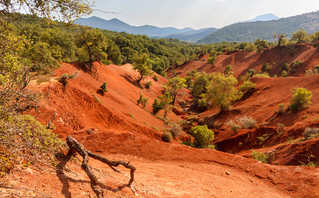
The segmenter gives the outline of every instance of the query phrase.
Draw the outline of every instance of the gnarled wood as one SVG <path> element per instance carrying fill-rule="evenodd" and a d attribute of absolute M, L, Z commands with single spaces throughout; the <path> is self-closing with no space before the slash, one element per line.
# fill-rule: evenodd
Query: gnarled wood
<path fill-rule="evenodd" d="M 70 156 L 76 154 L 74 153 L 79 153 L 83 158 L 83 159 L 81 167 L 86 173 L 90 179 L 91 183 L 91 187 L 96 194 L 98 198 L 103 198 L 103 189 L 102 189 L 98 186 L 98 182 L 97 178 L 93 173 L 88 165 L 89 156 L 104 163 L 108 165 L 113 170 L 117 172 L 119 172 L 115 167 L 121 165 L 128 169 L 130 169 L 130 175 L 131 177 L 128 184 L 125 186 L 131 187 L 132 184 L 134 180 L 134 173 L 136 169 L 135 167 L 129 164 L 130 162 L 127 163 L 123 161 L 111 161 L 108 159 L 102 156 L 95 154 L 90 151 L 86 150 L 84 146 L 81 144 L 75 139 L 72 136 L 68 135 L 67 139 L 67 143 L 70 149 L 67 155 Z"/>

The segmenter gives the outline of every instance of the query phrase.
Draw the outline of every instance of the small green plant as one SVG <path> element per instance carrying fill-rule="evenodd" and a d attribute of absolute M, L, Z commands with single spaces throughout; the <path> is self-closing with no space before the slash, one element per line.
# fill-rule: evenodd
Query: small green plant
<path fill-rule="evenodd" d="M 145 108 L 148 101 L 148 98 L 142 97 L 144 96 L 140 93 L 139 92 L 140 96 L 140 97 L 137 101 L 137 105 L 141 104 L 143 108 Z"/>
<path fill-rule="evenodd" d="M 264 134 L 261 136 L 257 137 L 257 138 L 259 141 L 259 145 L 261 145 L 266 141 L 269 139 L 271 134 Z"/>
<path fill-rule="evenodd" d="M 226 124 L 227 125 L 235 132 L 237 132 L 240 128 L 241 130 L 241 126 L 238 124 L 233 120 L 229 120 Z"/>
<path fill-rule="evenodd" d="M 181 133 L 182 129 L 180 125 L 176 123 L 171 123 L 171 126 L 170 131 L 172 135 L 175 139 L 178 138 L 179 134 Z"/>
<path fill-rule="evenodd" d="M 249 80 L 248 80 L 244 81 L 244 82 L 239 88 L 240 90 L 244 92 L 245 91 L 250 91 L 254 89 L 255 89 L 256 85 L 256 84 L 253 83 Z"/>
<path fill-rule="evenodd" d="M 312 92 L 311 92 L 304 88 L 300 88 L 296 87 L 291 90 L 292 96 L 292 97 L 290 101 L 289 109 L 292 111 L 298 111 L 304 108 L 309 106 L 311 104 Z"/>
<path fill-rule="evenodd" d="M 275 114 L 276 113 L 279 115 L 283 114 L 285 110 L 285 104 L 281 103 L 279 104 L 278 105 L 278 110 L 275 110 Z"/>
<path fill-rule="evenodd" d="M 97 102 L 99 102 L 101 104 L 103 103 L 101 101 L 94 93 L 93 96 Z"/>
<path fill-rule="evenodd" d="M 224 71 L 224 75 L 228 76 L 233 74 L 233 69 L 232 65 L 227 65 Z"/>
<path fill-rule="evenodd" d="M 277 138 L 280 138 L 283 134 L 285 132 L 285 128 L 284 130 L 285 125 L 281 123 L 277 123 L 277 129 L 276 130 L 277 134 Z"/>
<path fill-rule="evenodd" d="M 68 82 L 69 76 L 67 73 L 66 73 L 62 74 L 62 76 L 57 80 L 65 87 L 66 86 Z"/>
<path fill-rule="evenodd" d="M 310 153 L 311 154 L 304 154 L 303 156 L 307 157 L 307 161 L 308 162 L 304 163 L 300 161 L 299 161 L 301 164 L 301 166 L 310 167 L 317 167 L 318 166 L 316 162 L 311 161 L 311 158 L 315 158 L 315 156 L 314 155 Z"/>
<path fill-rule="evenodd" d="M 268 163 L 270 159 L 271 154 L 269 153 L 265 154 L 267 153 L 264 153 L 252 150 L 252 155 L 253 159 L 257 160 L 263 163 Z"/>
<path fill-rule="evenodd" d="M 297 68 L 303 64 L 301 61 L 297 60 L 297 61 L 292 62 L 291 66 L 292 64 L 292 68 L 296 69 Z"/>
<path fill-rule="evenodd" d="M 153 83 L 152 81 L 147 81 L 149 82 L 145 83 L 145 87 L 146 89 L 150 89 L 150 88 Z"/>
<path fill-rule="evenodd" d="M 248 116 L 246 116 L 238 118 L 238 122 L 243 128 L 247 129 L 251 129 L 255 127 L 257 123 L 256 120 L 255 121 L 252 117 Z"/>
<path fill-rule="evenodd" d="M 208 147 L 214 139 L 214 132 L 208 129 L 207 125 L 201 126 L 202 125 L 197 125 L 199 126 L 193 127 L 191 128 L 190 132 L 193 137 L 194 135 L 195 141 L 195 146 L 198 148 L 203 148 Z"/>
<path fill-rule="evenodd" d="M 103 92 L 107 92 L 108 91 L 107 88 L 107 82 L 103 82 L 103 83 L 100 87 Z"/>
<path fill-rule="evenodd" d="M 165 143 L 166 142 L 170 143 L 172 139 L 172 134 L 170 132 L 166 132 L 162 135 L 162 139 Z"/>
<path fill-rule="evenodd" d="M 271 70 L 271 66 L 270 63 L 266 62 L 262 65 L 262 71 L 270 71 Z"/>
<path fill-rule="evenodd" d="M 260 72 L 256 74 L 255 73 L 254 77 L 265 77 L 269 78 L 270 77 L 268 73 L 265 72 L 261 73 Z"/>
<path fill-rule="evenodd" d="M 154 74 L 153 77 L 153 79 L 156 83 L 159 79 L 158 76 Z"/>
<path fill-rule="evenodd" d="M 314 128 L 306 127 L 305 131 L 304 131 L 303 135 L 306 141 L 307 140 L 315 138 L 318 138 L 319 136 L 319 128 Z"/>
<path fill-rule="evenodd" d="M 285 70 L 284 69 L 281 73 L 282 78 L 283 77 L 287 77 L 288 75 L 287 71 Z"/>
<path fill-rule="evenodd" d="M 212 56 L 207 59 L 209 65 L 210 64 L 214 64 L 216 60 L 216 55 Z"/>
<path fill-rule="evenodd" d="M 159 103 L 158 99 L 154 99 L 154 103 L 152 104 L 153 110 L 153 114 L 156 115 L 161 109 L 162 111 L 162 106 L 160 102 Z"/>

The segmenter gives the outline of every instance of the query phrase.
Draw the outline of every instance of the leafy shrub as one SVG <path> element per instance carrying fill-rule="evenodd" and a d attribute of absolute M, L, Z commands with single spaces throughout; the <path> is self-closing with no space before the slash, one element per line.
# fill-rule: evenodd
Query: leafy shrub
<path fill-rule="evenodd" d="M 319 137 L 319 128 L 314 128 L 306 127 L 306 128 L 303 134 L 305 139 L 306 140 L 310 139 L 317 138 Z"/>
<path fill-rule="evenodd" d="M 208 129 L 207 125 L 202 126 L 198 125 L 199 126 L 193 127 L 191 128 L 190 132 L 192 136 L 194 136 L 196 142 L 195 143 L 196 147 L 200 148 L 204 148 L 208 146 L 214 139 L 214 132 Z"/>
<path fill-rule="evenodd" d="M 303 64 L 301 61 L 297 60 L 297 61 L 292 62 L 291 66 L 292 64 L 292 68 L 297 68 Z"/>
<path fill-rule="evenodd" d="M 266 62 L 262 65 L 262 70 L 265 71 L 270 71 L 271 69 L 271 67 L 270 63 Z"/>
<path fill-rule="evenodd" d="M 247 73 L 248 78 L 249 77 L 251 77 L 257 72 L 253 69 L 249 69 Z"/>
<path fill-rule="evenodd" d="M 153 80 L 157 82 L 159 79 L 157 75 L 153 75 Z"/>
<path fill-rule="evenodd" d="M 279 115 L 283 113 L 285 110 L 285 104 L 281 103 L 279 104 L 278 105 L 278 110 L 275 111 L 275 113 L 279 114 Z"/>
<path fill-rule="evenodd" d="M 162 111 L 162 106 L 158 100 L 159 99 L 154 99 L 154 103 L 152 104 L 153 110 L 153 114 L 156 115 L 161 109 Z"/>
<path fill-rule="evenodd" d="M 247 129 L 251 129 L 255 127 L 257 123 L 256 120 L 255 121 L 252 117 L 248 116 L 243 116 L 245 117 L 238 118 L 238 122 L 243 128 Z"/>
<path fill-rule="evenodd" d="M 68 82 L 69 76 L 67 73 L 66 73 L 62 74 L 62 76 L 57 80 L 64 86 L 66 86 Z"/>
<path fill-rule="evenodd" d="M 253 43 L 249 43 L 245 46 L 244 51 L 249 52 L 255 51 L 256 49 L 256 47 Z"/>
<path fill-rule="evenodd" d="M 290 101 L 289 109 L 292 111 L 297 111 L 302 109 L 310 105 L 311 104 L 312 92 L 311 92 L 304 88 L 296 88 L 298 87 L 291 89 L 292 97 Z"/>
<path fill-rule="evenodd" d="M 137 101 L 137 105 L 141 104 L 143 108 L 145 108 L 148 101 L 148 98 L 142 97 L 144 96 L 140 93 L 139 92 L 140 96 L 140 97 Z"/>
<path fill-rule="evenodd" d="M 227 65 L 224 71 L 224 73 L 227 77 L 228 76 L 233 74 L 233 69 L 232 65 Z"/>
<path fill-rule="evenodd" d="M 176 123 L 171 123 L 171 126 L 170 131 L 173 137 L 176 138 L 178 137 L 181 132 L 182 129 L 180 125 Z"/>
<path fill-rule="evenodd" d="M 270 77 L 268 73 L 264 72 L 265 73 L 260 73 L 260 72 L 256 74 L 255 73 L 254 77 L 268 77 L 269 78 Z"/>
<path fill-rule="evenodd" d="M 281 69 L 281 73 L 283 71 L 289 72 L 290 70 L 289 64 L 287 63 L 282 63 Z"/>
<path fill-rule="evenodd" d="M 282 78 L 283 77 L 287 77 L 288 75 L 287 71 L 285 70 L 284 69 L 281 73 Z"/>
<path fill-rule="evenodd" d="M 150 81 L 146 83 L 145 84 L 145 88 L 148 89 L 150 88 L 153 83 L 154 82 Z"/>
<path fill-rule="evenodd" d="M 233 120 L 229 120 L 226 124 L 227 125 L 235 132 L 237 132 L 240 128 L 241 130 L 241 126 L 238 124 Z"/>
<path fill-rule="evenodd" d="M 263 163 L 268 163 L 270 159 L 270 154 L 262 153 L 263 152 L 252 151 L 252 155 L 253 159 L 257 160 Z"/>
<path fill-rule="evenodd" d="M 107 82 L 103 82 L 103 83 L 100 87 L 103 92 L 107 92 L 108 91 L 107 88 Z"/>
<path fill-rule="evenodd" d="M 243 81 L 245 82 L 238 88 L 242 91 L 249 91 L 255 89 L 256 85 L 256 84 L 253 83 L 249 80 L 245 80 L 247 81 Z"/>
<path fill-rule="evenodd" d="M 212 56 L 207 59 L 209 64 L 214 64 L 216 60 L 216 56 Z"/>
<path fill-rule="evenodd" d="M 166 132 L 162 135 L 162 140 L 165 142 L 169 142 L 167 143 L 171 142 L 172 138 L 172 134 L 170 132 Z"/>

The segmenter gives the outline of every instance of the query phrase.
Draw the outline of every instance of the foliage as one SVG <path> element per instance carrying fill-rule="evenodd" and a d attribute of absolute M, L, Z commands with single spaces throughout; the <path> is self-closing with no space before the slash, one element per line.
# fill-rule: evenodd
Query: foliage
<path fill-rule="evenodd" d="M 161 109 L 162 111 L 162 108 L 161 103 L 157 100 L 159 99 L 154 99 L 154 103 L 152 104 L 153 110 L 153 114 L 156 115 Z"/>
<path fill-rule="evenodd" d="M 292 111 L 297 111 L 302 109 L 310 105 L 311 104 L 312 92 L 311 92 L 304 88 L 300 88 L 296 87 L 291 90 L 292 97 L 290 101 L 289 109 Z"/>
<path fill-rule="evenodd" d="M 170 132 L 166 132 L 162 135 L 162 139 L 165 143 L 166 142 L 170 143 L 172 139 L 172 134 Z"/>
<path fill-rule="evenodd" d="M 232 75 L 233 75 L 233 69 L 232 65 L 227 65 L 223 73 L 227 76 Z"/>
<path fill-rule="evenodd" d="M 197 98 L 202 94 L 206 93 L 209 83 L 211 79 L 211 76 L 208 74 L 204 72 L 204 73 L 196 75 L 194 83 L 192 89 L 192 94 L 194 98 Z"/>
<path fill-rule="evenodd" d="M 208 129 L 207 125 L 202 126 L 198 125 L 199 126 L 193 127 L 191 128 L 190 133 L 195 139 L 195 143 L 196 147 L 200 148 L 204 148 L 208 146 L 214 139 L 214 132 Z"/>
<path fill-rule="evenodd" d="M 146 98 L 140 93 L 139 92 L 140 96 L 139 99 L 137 101 L 137 105 L 141 104 L 143 108 L 145 108 L 147 104 L 148 100 L 148 98 Z"/>
<path fill-rule="evenodd" d="M 76 36 L 77 52 L 78 57 L 81 62 L 86 63 L 86 67 L 84 68 L 91 72 L 96 69 L 94 68 L 93 67 L 93 62 L 96 61 L 102 61 L 107 59 L 106 48 L 107 48 L 106 39 L 105 35 L 99 30 L 97 29 L 92 29 L 87 27 L 79 28 L 79 32 Z"/>
<path fill-rule="evenodd" d="M 164 111 L 164 119 L 166 119 L 168 115 L 168 114 L 171 110 L 172 109 L 172 105 L 171 104 L 173 100 L 171 94 L 169 92 L 165 92 L 161 97 L 160 95 L 160 106 Z"/>
<path fill-rule="evenodd" d="M 149 57 L 150 56 L 145 53 L 144 53 L 139 56 L 140 55 L 135 54 L 133 60 L 133 69 L 138 71 L 140 74 L 140 78 L 137 80 L 138 84 L 144 77 L 145 76 L 150 75 L 150 70 L 152 67 L 152 62 L 149 58 Z"/>
<path fill-rule="evenodd" d="M 146 89 L 150 89 L 150 88 L 153 83 L 152 81 L 149 81 L 145 83 L 145 87 Z"/>
<path fill-rule="evenodd" d="M 208 60 L 208 64 L 214 64 L 216 60 L 216 55 L 212 56 L 211 56 L 206 60 Z"/>
<path fill-rule="evenodd" d="M 277 110 L 274 112 L 280 115 L 284 113 L 285 109 L 285 104 L 281 103 L 279 104 L 278 105 L 278 110 Z"/>
<path fill-rule="evenodd" d="M 239 88 L 242 92 L 247 91 L 249 91 L 255 89 L 256 85 L 257 84 L 252 83 L 250 80 L 248 80 L 244 81 L 244 82 Z"/>
<path fill-rule="evenodd" d="M 297 68 L 303 64 L 300 60 L 295 60 L 297 61 L 292 62 L 291 66 L 292 64 L 292 68 L 296 69 Z"/>
<path fill-rule="evenodd" d="M 87 0 L 58 0 L 60 1 L 52 0 L 43 1 L 41 0 L 29 0 L 9 1 L 5 0 L 0 2 L 0 7 L 2 11 L 9 12 L 16 12 L 23 8 L 23 11 L 30 13 L 34 15 L 42 16 L 48 19 L 51 19 L 63 21 L 71 21 L 83 15 L 90 14 L 92 11 Z"/>
<path fill-rule="evenodd" d="M 107 92 L 108 91 L 107 88 L 107 82 L 106 81 L 104 82 L 103 83 L 100 87 L 103 92 Z"/>
<path fill-rule="evenodd" d="M 227 125 L 235 132 L 237 132 L 240 128 L 241 130 L 241 126 L 240 125 L 235 122 L 237 121 L 232 120 L 228 120 L 230 121 L 227 121 L 226 125 Z"/>
<path fill-rule="evenodd" d="M 254 43 L 254 45 L 255 45 L 257 49 L 257 53 L 259 53 L 264 49 L 268 47 L 269 47 L 268 42 L 264 40 L 258 38 Z"/>
<path fill-rule="evenodd" d="M 306 127 L 305 131 L 304 131 L 303 135 L 305 139 L 306 140 L 310 139 L 317 138 L 319 137 L 319 128 L 314 128 Z"/>
<path fill-rule="evenodd" d="M 252 151 L 252 155 L 253 159 L 257 160 L 263 163 L 268 163 L 270 159 L 270 154 L 266 153 L 264 153 L 256 151 Z"/>
<path fill-rule="evenodd" d="M 158 76 L 154 74 L 153 76 L 153 80 L 157 82 L 159 80 Z"/>
<path fill-rule="evenodd" d="M 252 117 L 248 116 L 244 116 L 237 119 L 237 120 L 240 125 L 244 128 L 247 129 L 251 129 L 255 127 L 257 123 L 256 120 L 255 121 Z"/>
<path fill-rule="evenodd" d="M 302 43 L 307 41 L 308 39 L 308 34 L 303 28 L 301 29 L 296 32 L 292 34 L 292 38 L 291 39 L 292 41 L 296 41 L 298 43 Z"/>
<path fill-rule="evenodd" d="M 238 82 L 236 78 L 231 75 L 229 76 L 225 76 L 224 74 L 218 73 L 212 75 L 212 79 L 207 89 L 206 93 L 201 95 L 201 99 L 200 101 L 202 105 L 205 105 L 210 107 L 219 106 L 221 110 L 227 110 L 231 109 L 231 103 L 236 100 L 240 99 L 242 96 L 242 92 L 237 90 L 235 86 Z"/>
<path fill-rule="evenodd" d="M 181 126 L 177 123 L 173 123 L 175 122 L 171 123 L 171 125 L 170 132 L 175 139 L 178 138 L 178 137 L 182 130 Z"/>
<path fill-rule="evenodd" d="M 271 69 L 271 65 L 267 62 L 265 62 L 262 67 L 262 71 L 270 71 Z"/>
<path fill-rule="evenodd" d="M 256 50 L 256 46 L 252 43 L 247 43 L 247 44 L 244 49 L 244 51 L 249 52 L 255 51 Z"/>
<path fill-rule="evenodd" d="M 185 79 L 178 76 L 169 80 L 167 84 L 164 87 L 167 93 L 168 91 L 172 97 L 172 105 L 174 106 L 176 98 L 178 94 L 182 89 L 182 88 L 186 87 L 186 83 L 185 85 L 186 80 Z"/>

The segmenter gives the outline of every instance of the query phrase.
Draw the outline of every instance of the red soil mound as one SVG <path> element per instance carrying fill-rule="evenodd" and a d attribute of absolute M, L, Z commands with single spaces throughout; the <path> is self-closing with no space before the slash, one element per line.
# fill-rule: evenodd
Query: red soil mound
<path fill-rule="evenodd" d="M 209 149 L 197 149 L 176 143 L 165 143 L 160 140 L 162 132 L 158 131 L 166 127 L 162 120 L 151 114 L 152 106 L 152 100 L 161 94 L 162 86 L 167 81 L 159 76 L 159 82 L 154 82 L 149 91 L 134 85 L 134 80 L 138 78 L 138 74 L 132 70 L 131 65 L 117 66 L 113 65 L 107 66 L 96 64 L 99 75 L 98 80 L 86 73 L 81 71 L 77 79 L 70 79 L 66 87 L 55 81 L 34 87 L 44 92 L 45 98 L 42 103 L 43 107 L 38 117 L 43 123 L 47 123 L 52 117 L 54 112 L 57 112 L 57 117 L 53 122 L 56 132 L 62 137 L 71 134 L 82 143 L 91 151 L 100 153 L 113 159 L 131 161 L 137 168 L 134 186 L 138 194 L 143 197 L 314 197 L 319 196 L 318 186 L 319 176 L 316 168 L 278 166 L 265 164 L 239 156 Z M 256 78 L 252 81 L 257 84 L 256 91 L 248 98 L 235 104 L 233 112 L 227 115 L 220 115 L 216 117 L 222 122 L 241 114 L 252 115 L 259 123 L 271 118 L 273 110 L 277 108 L 279 102 L 289 103 L 289 90 L 297 84 L 305 86 L 316 93 L 317 76 L 301 78 L 276 78 L 272 79 Z M 69 164 L 72 171 L 80 174 L 66 173 L 62 175 L 54 173 L 40 174 L 34 172 L 19 177 L 17 184 L 23 184 L 28 187 L 26 180 L 31 180 L 30 186 L 37 186 L 38 190 L 45 191 L 52 197 L 83 197 L 92 195 L 88 180 L 74 164 Z M 116 188 L 127 182 L 127 178 L 108 172 L 102 164 L 92 161 L 92 166 L 103 170 L 99 174 L 101 186 L 106 192 L 108 197 L 131 197 L 135 195 L 128 189 L 124 189 L 116 193 Z M 252 134 L 246 148 L 250 147 L 257 135 L 267 133 L 276 133 L 272 127 L 250 130 L 242 130 L 234 137 L 226 126 L 222 125 L 220 131 L 216 132 L 216 140 L 220 142 L 229 141 L 229 146 L 224 148 L 236 152 L 243 150 L 233 147 L 247 134 Z M 269 125 L 275 125 L 282 117 L 292 118 L 299 121 L 295 124 L 292 120 L 284 123 L 292 128 L 286 133 L 302 135 L 294 130 L 295 125 L 302 126 L 313 121 L 317 111 L 318 106 L 314 105 L 308 109 L 310 117 L 304 118 L 302 114 L 296 116 L 286 113 L 269 121 Z M 71 74 L 80 69 L 70 64 L 62 64 L 61 68 L 54 72 L 57 77 L 65 73 Z M 149 98 L 149 102 L 145 109 L 135 105 L 140 93 Z M 105 80 L 109 91 L 101 96 L 97 91 Z M 286 147 L 277 148 L 283 156 L 292 150 Z M 175 121 L 182 118 L 170 113 L 170 119 Z M 208 115 L 207 121 L 215 111 L 206 111 L 202 116 Z M 270 139 L 266 146 L 272 146 L 277 140 Z M 280 84 L 288 82 L 284 90 L 280 92 Z M 185 92 L 185 100 L 190 96 Z M 319 99 L 315 95 L 313 103 Z M 315 143 L 310 149 L 316 149 Z M 285 133 L 283 137 L 289 136 Z M 152 79 L 148 78 L 145 82 Z"/>

